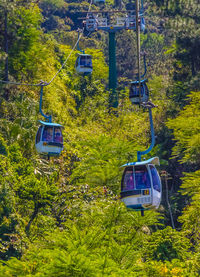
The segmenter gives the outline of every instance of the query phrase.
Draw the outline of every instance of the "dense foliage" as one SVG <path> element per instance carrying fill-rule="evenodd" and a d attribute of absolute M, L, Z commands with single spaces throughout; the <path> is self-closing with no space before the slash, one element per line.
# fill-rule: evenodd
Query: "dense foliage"
<path fill-rule="evenodd" d="M 141 37 L 142 51 L 146 51 L 148 84 L 152 101 L 158 106 L 152 110 L 156 135 L 156 146 L 148 157 L 159 155 L 161 162 L 163 189 L 163 198 L 160 208 L 156 211 L 146 211 L 143 218 L 138 212 L 127 210 L 119 199 L 121 172 L 120 166 L 128 161 L 136 161 L 136 151 L 146 149 L 150 141 L 148 114 L 141 108 L 132 106 L 128 98 L 128 84 L 136 73 L 136 36 L 134 32 L 124 31 L 117 34 L 117 59 L 119 106 L 113 113 L 109 108 L 108 71 L 108 35 L 102 32 L 83 35 L 80 41 L 80 47 L 93 56 L 93 72 L 91 76 L 82 76 L 77 74 L 74 67 L 77 51 L 70 53 L 77 39 L 77 28 L 82 27 L 82 19 L 89 7 L 89 2 L 81 0 L 43 0 L 39 1 L 15 0 L 0 0 L 0 80 L 36 84 L 51 81 L 67 57 L 72 53 L 65 66 L 48 87 L 44 87 L 44 99 L 43 108 L 45 112 L 53 115 L 53 121 L 61 123 L 64 127 L 64 150 L 60 157 L 48 160 L 37 154 L 34 145 L 35 135 L 38 127 L 39 111 L 39 87 L 0 83 L 0 267 L 0 276 L 150 276 L 200 276 L 200 270 L 200 226 L 199 222 L 200 212 L 200 105 L 199 86 L 200 70 L 200 26 L 200 4 L 194 0 L 167 1 L 157 0 L 144 2 L 147 30 Z M 106 9 L 118 9 L 127 7 L 132 1 L 109 1 L 105 5 Z M 175 230 L 171 221 L 166 193 L 168 193 Z M 92 5 L 92 9 L 99 9 L 99 5 Z"/>

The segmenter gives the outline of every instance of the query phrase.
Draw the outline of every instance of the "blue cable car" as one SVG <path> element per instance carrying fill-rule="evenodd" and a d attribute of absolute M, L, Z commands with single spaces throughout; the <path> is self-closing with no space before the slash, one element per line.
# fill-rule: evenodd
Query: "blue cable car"
<path fill-rule="evenodd" d="M 140 104 L 140 95 L 141 97 L 141 102 L 145 103 L 148 102 L 149 98 L 149 91 L 146 83 L 147 81 L 147 79 L 144 79 L 140 81 L 141 92 L 141 96 L 140 94 L 139 87 L 139 80 L 131 82 L 131 84 L 129 92 L 129 99 L 131 100 L 132 104 Z"/>
<path fill-rule="evenodd" d="M 125 204 L 127 208 L 130 208 L 136 210 L 143 210 L 153 208 L 157 209 L 159 206 L 161 201 L 162 189 L 160 177 L 155 166 L 155 165 L 159 165 L 159 157 L 154 157 L 146 161 L 138 162 L 128 163 L 122 166 L 124 168 L 124 172 L 122 177 L 121 186 L 121 201 Z"/>
<path fill-rule="evenodd" d="M 91 74 L 93 70 L 92 63 L 92 56 L 87 54 L 78 54 L 78 57 L 77 58 L 75 67 L 77 72 L 80 74 L 82 74 L 86 75 Z"/>
<path fill-rule="evenodd" d="M 63 149 L 63 139 L 62 130 L 63 126 L 59 124 L 41 121 L 38 122 L 42 123 L 37 132 L 35 142 L 36 149 L 38 153 L 48 155 L 48 157 L 53 156 L 59 156 L 61 152 Z"/>

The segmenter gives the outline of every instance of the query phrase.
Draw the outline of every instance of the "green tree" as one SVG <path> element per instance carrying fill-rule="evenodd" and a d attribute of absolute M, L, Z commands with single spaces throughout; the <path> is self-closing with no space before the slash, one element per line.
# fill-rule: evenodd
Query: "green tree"
<path fill-rule="evenodd" d="M 176 143 L 173 149 L 173 154 L 175 157 L 179 157 L 180 161 L 192 164 L 199 164 L 200 160 L 199 152 L 200 154 L 199 143 L 200 139 L 199 130 L 200 119 L 199 92 L 192 92 L 188 97 L 189 103 L 179 114 L 175 119 L 170 119 L 167 124 L 169 128 L 173 129 L 174 136 L 176 140 Z"/>

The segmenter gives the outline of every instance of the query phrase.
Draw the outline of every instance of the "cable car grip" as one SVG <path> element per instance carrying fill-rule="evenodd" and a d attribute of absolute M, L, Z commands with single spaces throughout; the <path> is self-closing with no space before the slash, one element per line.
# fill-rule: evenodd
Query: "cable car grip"
<path fill-rule="evenodd" d="M 41 83 L 40 96 L 39 111 L 44 118 L 47 119 L 47 120 L 50 124 L 52 121 L 52 117 L 50 114 L 49 116 L 44 114 L 42 110 L 42 106 L 43 94 L 43 87 L 49 85 L 47 84 L 49 83 L 45 82 L 42 81 Z"/>

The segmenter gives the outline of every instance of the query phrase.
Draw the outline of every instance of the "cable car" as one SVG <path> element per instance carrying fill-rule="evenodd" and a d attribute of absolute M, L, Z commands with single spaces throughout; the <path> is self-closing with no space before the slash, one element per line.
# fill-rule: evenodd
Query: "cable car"
<path fill-rule="evenodd" d="M 139 85 L 139 81 L 132 81 L 131 84 L 129 92 L 129 99 L 131 100 L 132 104 L 140 104 L 140 100 Z M 144 79 L 140 81 L 141 91 L 141 102 L 147 103 L 146 102 L 148 101 L 149 97 L 149 91 L 146 83 L 147 81 L 147 79 Z"/>
<path fill-rule="evenodd" d="M 153 208 L 158 208 L 160 204 L 161 200 L 161 196 L 162 190 L 161 181 L 155 165 L 159 165 L 159 157 L 154 157 L 146 161 L 129 163 L 122 166 L 124 168 L 124 172 L 122 177 L 121 188 L 121 201 L 125 204 L 127 208 L 130 208 L 136 210 L 143 210 Z"/>
<path fill-rule="evenodd" d="M 75 68 L 76 66 L 76 71 L 80 74 L 85 74 L 83 75 L 91 74 L 93 70 L 92 63 L 92 56 L 87 54 L 78 54 L 79 56 L 77 58 Z"/>
<path fill-rule="evenodd" d="M 46 122 L 42 121 L 39 121 L 41 124 L 37 132 L 35 142 L 37 152 L 41 154 L 45 154 L 49 156 L 59 156 L 61 152 L 63 149 L 63 141 L 62 130 L 63 126 L 59 124 Z"/>

